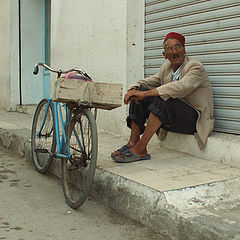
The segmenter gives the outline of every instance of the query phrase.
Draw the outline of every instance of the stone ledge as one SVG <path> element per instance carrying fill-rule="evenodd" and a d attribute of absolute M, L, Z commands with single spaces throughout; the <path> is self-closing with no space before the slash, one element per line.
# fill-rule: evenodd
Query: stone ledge
<path fill-rule="evenodd" d="M 168 132 L 166 139 L 164 141 L 160 141 L 160 146 L 169 149 L 177 151 L 182 152 L 198 157 L 209 160 L 236 167 L 240 167 L 240 135 L 227 134 L 214 132 L 209 136 L 207 144 L 204 150 L 200 150 L 195 139 L 194 135 L 177 134 L 177 133 Z"/>
<path fill-rule="evenodd" d="M 240 135 L 229 134 L 223 133 L 214 132 L 209 136 L 207 144 L 204 150 L 200 150 L 194 136 L 192 135 L 188 135 L 168 132 L 165 141 L 160 141 L 155 135 L 151 140 L 150 144 L 156 147 L 160 146 L 168 149 L 189 154 L 190 155 L 204 159 L 217 162 L 231 166 L 236 167 L 240 167 Z M 28 114 L 28 115 L 33 116 L 36 106 L 37 105 L 25 105 L 17 107 L 17 111 Z"/>

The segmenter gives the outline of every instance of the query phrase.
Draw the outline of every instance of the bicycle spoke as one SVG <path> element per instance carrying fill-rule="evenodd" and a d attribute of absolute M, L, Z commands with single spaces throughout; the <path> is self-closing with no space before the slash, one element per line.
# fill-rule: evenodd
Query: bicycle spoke
<path fill-rule="evenodd" d="M 95 170 L 97 154 L 97 138 L 96 125 L 95 120 L 92 114 L 89 110 L 84 110 L 78 114 L 72 123 L 68 133 L 69 145 L 69 149 L 71 154 L 71 158 L 67 160 L 62 160 L 62 177 L 63 187 L 65 198 L 67 202 L 72 208 L 76 208 L 82 205 L 84 202 L 90 189 L 91 184 L 93 179 Z"/>

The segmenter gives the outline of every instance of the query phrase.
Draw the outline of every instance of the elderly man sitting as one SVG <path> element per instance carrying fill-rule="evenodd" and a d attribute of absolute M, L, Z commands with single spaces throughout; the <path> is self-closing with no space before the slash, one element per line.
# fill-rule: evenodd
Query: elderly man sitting
<path fill-rule="evenodd" d="M 150 154 L 147 153 L 147 144 L 156 131 L 159 135 L 164 131 L 170 131 L 185 134 L 194 134 L 200 149 L 203 149 L 207 141 L 208 136 L 212 131 L 214 127 L 213 112 L 213 96 L 211 86 L 206 72 L 201 62 L 193 58 L 185 56 L 185 37 L 178 33 L 171 32 L 164 38 L 164 49 L 163 56 L 168 60 L 160 68 L 158 73 L 143 80 L 138 81 L 130 87 L 124 98 L 124 104 L 130 103 L 129 112 L 127 119 L 127 125 L 131 130 L 130 138 L 126 145 L 115 151 L 111 155 L 112 159 L 117 162 L 125 163 L 150 159 Z"/>

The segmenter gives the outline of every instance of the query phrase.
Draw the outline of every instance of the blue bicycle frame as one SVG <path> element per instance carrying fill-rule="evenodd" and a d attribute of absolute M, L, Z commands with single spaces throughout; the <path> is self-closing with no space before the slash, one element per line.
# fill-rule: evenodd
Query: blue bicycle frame
<path fill-rule="evenodd" d="M 68 159 L 71 156 L 69 148 L 69 144 L 67 144 L 66 130 L 68 126 L 69 122 L 69 110 L 67 109 L 65 104 L 63 105 L 66 111 L 66 121 L 63 120 L 63 117 L 60 103 L 58 102 L 53 102 L 54 106 L 54 118 L 55 122 L 52 124 L 55 124 L 55 130 L 57 146 L 57 151 L 55 155 L 58 158 L 64 158 Z M 38 133 L 37 134 L 38 138 L 41 134 L 41 132 L 45 123 L 47 115 L 48 110 L 51 102 L 52 102 L 52 99 L 50 97 L 48 100 L 47 107 L 45 111 L 44 118 L 40 129 Z M 76 132 L 74 128 L 74 133 L 77 140 L 79 144 L 80 148 L 82 148 L 81 145 L 78 135 L 77 136 Z M 60 136 L 59 117 L 60 115 L 60 120 L 62 131 L 62 136 Z M 63 154 L 63 148 L 66 144 L 66 154 Z M 53 130 L 53 126 L 51 131 L 52 132 Z"/>

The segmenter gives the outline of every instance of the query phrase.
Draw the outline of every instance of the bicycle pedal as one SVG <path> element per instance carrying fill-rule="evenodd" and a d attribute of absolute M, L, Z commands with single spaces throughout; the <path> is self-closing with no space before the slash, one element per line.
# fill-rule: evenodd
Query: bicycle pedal
<path fill-rule="evenodd" d="M 50 152 L 46 149 L 34 149 L 34 152 L 41 153 L 48 153 Z"/>

